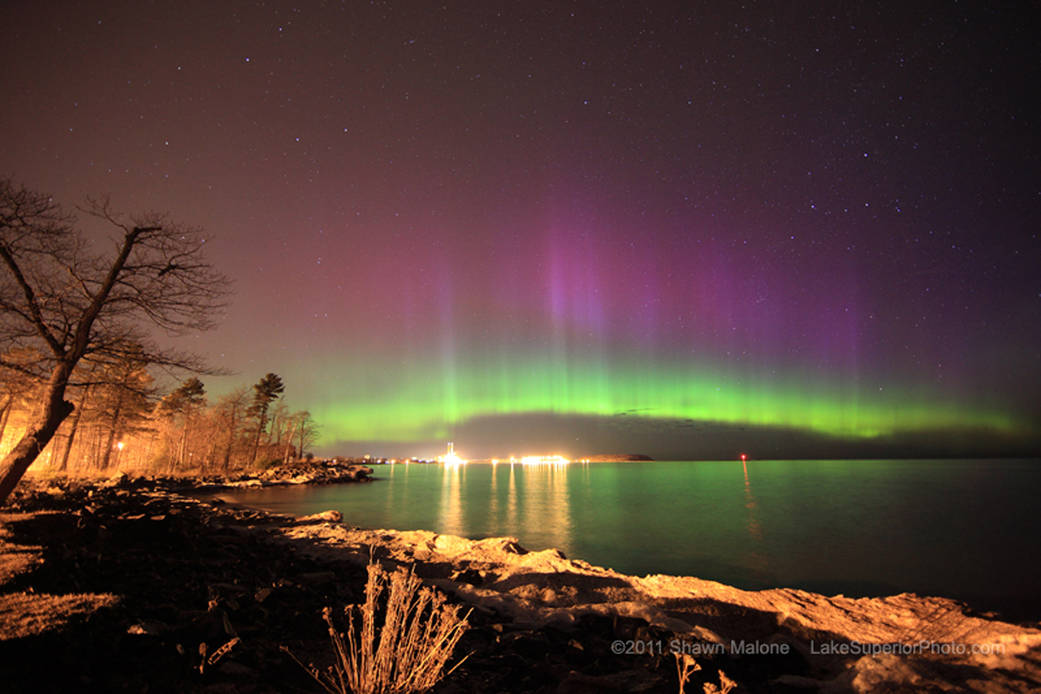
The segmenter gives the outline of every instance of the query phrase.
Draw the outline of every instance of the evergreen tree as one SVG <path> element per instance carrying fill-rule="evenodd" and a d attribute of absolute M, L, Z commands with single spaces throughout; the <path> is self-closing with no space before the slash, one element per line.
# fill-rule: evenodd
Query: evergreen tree
<path fill-rule="evenodd" d="M 266 429 L 268 421 L 268 414 L 271 403 L 279 397 L 284 391 L 285 387 L 280 377 L 273 373 L 267 373 L 258 383 L 253 386 L 254 392 L 253 401 L 249 409 L 249 414 L 257 419 L 256 431 L 250 463 L 255 465 L 261 437 Z"/>

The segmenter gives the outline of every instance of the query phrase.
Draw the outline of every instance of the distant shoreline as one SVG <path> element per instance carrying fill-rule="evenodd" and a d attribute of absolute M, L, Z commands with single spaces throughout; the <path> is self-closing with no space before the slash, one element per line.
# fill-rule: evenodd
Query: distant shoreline
<path fill-rule="evenodd" d="M 1041 462 L 1041 452 L 1036 455 L 945 456 L 885 456 L 863 457 L 754 457 L 750 456 L 745 459 L 746 463 L 763 462 L 812 461 L 820 462 L 833 461 L 853 462 L 892 461 L 936 462 L 966 460 L 989 461 L 987 460 L 1002 461 L 1017 460 Z M 569 459 L 569 464 L 590 463 L 646 462 L 719 463 L 742 462 L 740 456 L 724 458 L 719 457 L 707 458 L 655 458 L 647 456 L 589 456 Z M 373 465 L 396 464 L 442 464 L 435 459 L 414 459 L 378 457 L 363 458 L 353 457 L 348 459 L 354 464 Z M 475 458 L 464 461 L 469 464 L 511 464 L 510 458 Z M 513 464 L 520 464 L 520 460 L 515 460 Z"/>
<path fill-rule="evenodd" d="M 655 460 L 649 456 L 638 454 L 625 454 L 623 455 L 604 455 L 582 456 L 568 459 L 567 463 L 591 463 L 614 462 L 655 462 Z M 487 464 L 504 464 L 517 463 L 522 462 L 516 459 L 512 460 L 508 458 L 486 458 L 468 459 L 466 463 Z"/>

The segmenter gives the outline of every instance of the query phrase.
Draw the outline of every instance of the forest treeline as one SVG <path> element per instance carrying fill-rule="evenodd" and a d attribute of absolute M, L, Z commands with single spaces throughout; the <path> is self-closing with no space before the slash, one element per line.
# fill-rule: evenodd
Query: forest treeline
<path fill-rule="evenodd" d="M 280 377 L 270 372 L 252 386 L 244 386 L 212 399 L 201 380 L 192 376 L 171 391 L 162 393 L 148 368 L 147 359 L 128 350 L 123 358 L 97 363 L 83 363 L 71 379 L 67 398 L 76 407 L 38 457 L 37 470 L 54 474 L 93 475 L 129 471 L 152 474 L 214 474 L 253 469 L 304 457 L 317 438 L 317 426 L 308 411 L 290 411 L 283 398 L 285 387 Z M 22 435 L 47 384 L 10 369 L 0 369 L 0 455 L 6 454 Z M 5 353 L 8 364 L 38 358 L 29 350 Z"/>

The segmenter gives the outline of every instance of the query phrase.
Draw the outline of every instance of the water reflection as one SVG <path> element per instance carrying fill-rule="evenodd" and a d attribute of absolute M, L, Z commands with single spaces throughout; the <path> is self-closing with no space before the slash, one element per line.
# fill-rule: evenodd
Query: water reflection
<path fill-rule="evenodd" d="M 762 541 L 762 530 L 759 522 L 757 518 L 757 503 L 755 498 L 752 493 L 748 470 L 747 461 L 743 460 L 744 483 L 745 499 L 745 507 L 748 511 L 747 516 L 747 528 L 749 533 L 753 540 Z"/>
<path fill-rule="evenodd" d="M 389 490 L 386 496 L 385 512 L 389 518 L 396 508 L 401 508 L 402 501 L 407 502 L 408 496 L 408 486 L 409 476 L 406 474 L 396 474 L 399 468 L 395 464 L 389 467 L 389 475 L 393 484 L 389 485 Z"/>
<path fill-rule="evenodd" d="M 566 553 L 571 552 L 572 532 L 572 517 L 568 484 L 568 465 L 546 464 L 520 467 L 525 485 L 524 499 L 526 506 L 521 528 L 522 536 L 540 536 L 542 545 L 559 548 Z"/>
<path fill-rule="evenodd" d="M 517 499 L 517 486 L 515 476 L 515 467 L 512 463 L 509 467 L 508 497 L 506 526 L 509 528 L 518 528 L 517 518 L 518 512 L 517 508 L 518 504 Z"/>
<path fill-rule="evenodd" d="M 443 534 L 466 536 L 463 509 L 462 489 L 465 475 L 465 465 L 442 465 L 442 479 L 438 526 Z"/>
<path fill-rule="evenodd" d="M 373 484 L 284 487 L 220 491 L 221 499 L 299 516 L 339 508 L 347 525 L 370 528 L 424 529 L 473 537 L 512 535 L 532 550 L 556 546 L 571 556 L 629 573 L 695 575 L 745 587 L 789 586 L 865 595 L 898 589 L 952 596 L 1007 596 L 1036 602 L 1040 572 L 1025 558 L 1037 553 L 1030 540 L 1041 535 L 1041 514 L 1029 514 L 1041 489 L 1041 465 L 1036 461 L 747 461 L 739 478 L 735 460 L 699 463 L 684 462 L 572 464 L 565 468 L 472 464 L 461 467 L 432 465 L 379 466 Z"/>
<path fill-rule="evenodd" d="M 497 480 L 498 465 L 492 465 L 491 470 L 491 481 L 489 499 L 489 508 L 487 516 L 487 523 L 490 535 L 495 536 L 501 534 L 499 518 L 499 504 Z"/>
<path fill-rule="evenodd" d="M 746 526 L 751 542 L 746 560 L 749 567 L 756 571 L 763 572 L 767 569 L 768 563 L 767 559 L 762 552 L 762 543 L 763 537 L 762 528 L 758 518 L 758 504 L 751 487 L 747 461 L 742 459 L 744 479 L 744 495 L 746 514 Z"/>

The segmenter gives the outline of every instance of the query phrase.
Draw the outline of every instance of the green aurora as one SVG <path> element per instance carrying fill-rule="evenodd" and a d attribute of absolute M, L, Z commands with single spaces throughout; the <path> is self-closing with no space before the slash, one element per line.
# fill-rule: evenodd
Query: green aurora
<path fill-rule="evenodd" d="M 994 409 L 972 408 L 926 389 L 859 385 L 796 374 L 748 375 L 708 364 L 648 363 L 633 359 L 610 363 L 598 358 L 583 363 L 534 357 L 525 359 L 485 359 L 463 365 L 451 360 L 379 359 L 351 368 L 338 365 L 338 377 L 326 383 L 325 403 L 311 410 L 323 426 L 323 438 L 328 441 L 377 440 L 408 442 L 450 437 L 454 427 L 475 417 L 545 413 L 609 417 L 621 415 L 657 420 L 686 420 L 787 428 L 841 438 L 866 439 L 913 432 L 947 430 L 985 430 L 1000 434 L 1018 434 L 1027 424 L 1013 415 Z"/>

